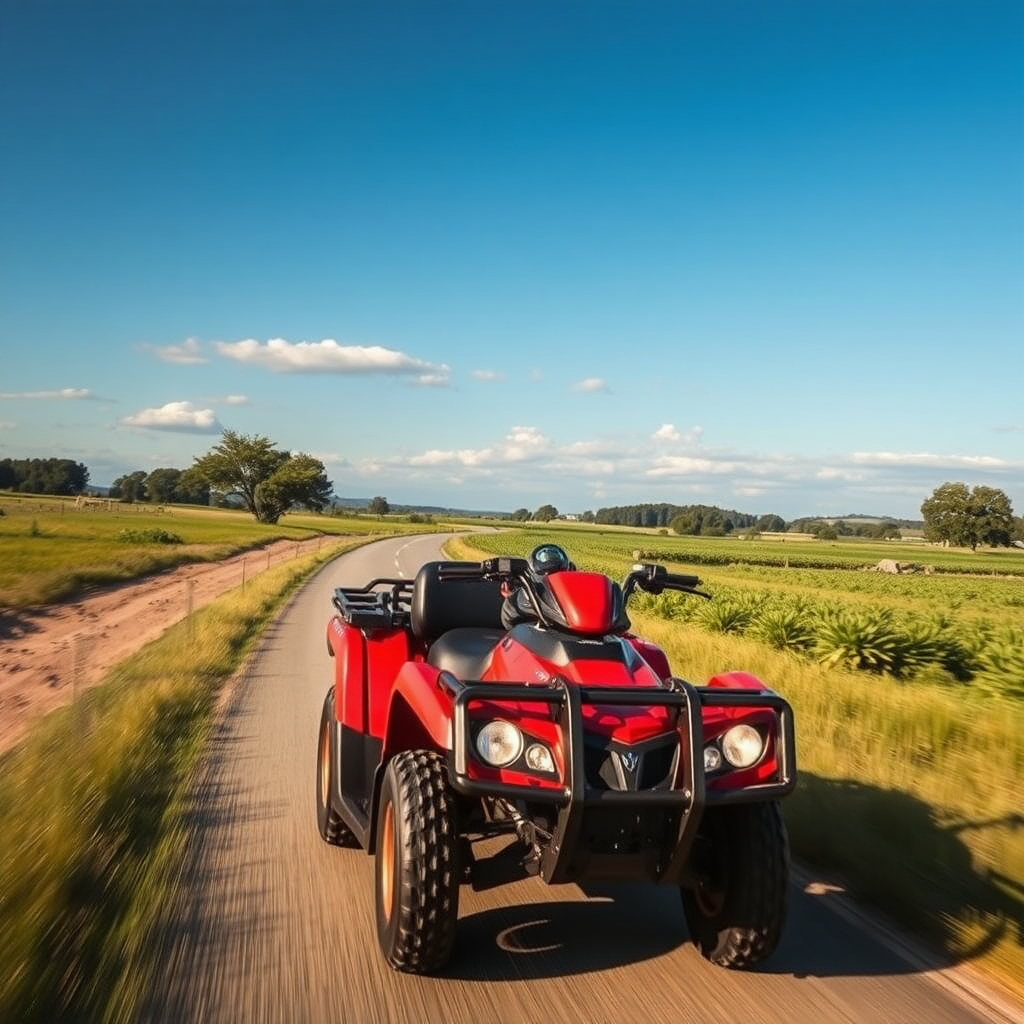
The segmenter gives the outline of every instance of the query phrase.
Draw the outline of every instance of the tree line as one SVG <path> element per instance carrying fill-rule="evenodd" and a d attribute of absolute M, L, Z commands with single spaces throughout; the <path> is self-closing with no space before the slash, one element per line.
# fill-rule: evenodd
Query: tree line
<path fill-rule="evenodd" d="M 0 489 L 28 493 L 55 495 L 73 495 L 81 493 L 87 485 L 89 478 L 89 469 L 82 463 L 68 459 L 52 458 L 14 459 L 6 458 L 0 461 Z"/>

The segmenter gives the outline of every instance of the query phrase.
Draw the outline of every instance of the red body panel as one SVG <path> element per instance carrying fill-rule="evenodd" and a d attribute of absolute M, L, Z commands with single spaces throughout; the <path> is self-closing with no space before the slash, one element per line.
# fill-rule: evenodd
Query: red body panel
<path fill-rule="evenodd" d="M 400 670 L 410 659 L 410 647 L 408 634 L 404 630 L 372 631 L 367 640 L 368 676 L 369 732 L 379 738 L 385 737 L 393 686 Z"/>
<path fill-rule="evenodd" d="M 366 642 L 361 630 L 344 623 L 338 616 L 333 616 L 328 625 L 327 640 L 335 660 L 335 716 L 344 725 L 363 733 L 368 731 L 366 692 Z"/>
<path fill-rule="evenodd" d="M 437 683 L 440 670 L 421 661 L 405 662 L 394 679 L 382 732 L 384 739 L 384 760 L 399 751 L 427 746 L 442 752 L 451 748 L 451 698 Z"/>
<path fill-rule="evenodd" d="M 603 574 L 577 571 L 555 572 L 547 577 L 547 582 L 570 628 L 578 633 L 597 636 L 606 634 L 613 626 L 615 616 L 612 581 Z"/>
<path fill-rule="evenodd" d="M 654 644 L 640 637 L 627 633 L 624 638 L 651 667 L 662 680 L 666 680 L 672 675 L 668 660 L 661 648 Z"/>
<path fill-rule="evenodd" d="M 539 657 L 527 647 L 507 637 L 495 651 L 490 667 L 484 674 L 484 681 L 526 681 L 532 683 L 548 683 L 555 674 L 569 682 L 593 688 L 635 686 L 641 701 L 643 689 L 660 689 L 660 679 L 650 665 L 642 661 L 631 670 L 624 660 L 579 659 L 562 666 L 552 664 Z M 670 721 L 669 712 L 663 707 L 638 706 L 603 707 L 599 705 L 584 705 L 583 716 L 585 729 L 625 743 L 636 743 L 665 731 Z"/>

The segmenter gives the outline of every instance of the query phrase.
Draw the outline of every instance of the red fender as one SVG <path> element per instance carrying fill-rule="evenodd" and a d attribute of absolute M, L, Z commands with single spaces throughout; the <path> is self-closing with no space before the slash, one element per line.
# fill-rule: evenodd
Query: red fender
<path fill-rule="evenodd" d="M 387 761 L 396 752 L 412 749 L 432 749 L 444 754 L 451 746 L 452 699 L 438 684 L 439 669 L 422 662 L 408 662 L 400 670 L 395 680 L 385 725 L 383 760 Z"/>
<path fill-rule="evenodd" d="M 730 671 L 711 676 L 706 685 L 712 687 L 735 689 L 752 689 L 764 691 L 770 689 L 760 678 L 750 673 L 742 671 Z"/>
<path fill-rule="evenodd" d="M 361 733 L 367 733 L 368 715 L 366 695 L 366 642 L 361 630 L 344 623 L 337 615 L 328 622 L 327 635 L 328 649 L 335 661 L 335 717 L 345 725 Z"/>

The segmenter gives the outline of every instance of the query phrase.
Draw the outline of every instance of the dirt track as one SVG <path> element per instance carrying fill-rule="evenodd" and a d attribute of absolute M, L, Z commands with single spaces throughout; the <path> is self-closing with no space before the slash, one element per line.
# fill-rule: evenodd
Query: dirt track
<path fill-rule="evenodd" d="M 194 610 L 205 606 L 226 591 L 251 578 L 272 566 L 332 542 L 334 538 L 315 538 L 304 542 L 280 541 L 218 562 L 189 564 L 131 582 L 92 591 L 75 600 L 23 611 L 0 610 L 0 753 L 17 743 L 37 718 L 71 701 L 77 689 L 95 685 L 115 664 L 155 638 L 188 613 L 190 602 Z"/>

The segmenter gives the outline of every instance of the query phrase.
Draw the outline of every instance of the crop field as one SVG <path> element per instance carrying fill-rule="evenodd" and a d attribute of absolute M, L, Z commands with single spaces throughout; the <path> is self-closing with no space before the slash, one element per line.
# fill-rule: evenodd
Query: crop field
<path fill-rule="evenodd" d="M 884 558 L 929 565 L 939 574 L 993 574 L 1024 578 L 1024 549 L 1011 548 L 967 550 L 942 548 L 918 542 L 880 541 L 846 538 L 833 542 L 810 539 L 807 535 L 776 535 L 754 539 L 679 536 L 653 529 L 574 524 L 552 522 L 518 524 L 503 537 L 522 537 L 520 543 L 528 549 L 546 539 L 555 539 L 581 558 L 601 557 L 632 558 L 632 550 L 641 550 L 644 560 L 685 563 L 694 566 L 731 566 L 737 564 L 775 568 L 852 569 L 874 565 Z M 489 525 L 508 530 L 509 521 L 485 521 Z"/>
<path fill-rule="evenodd" d="M 0 607 L 22 607 L 58 600 L 90 584 L 122 581 L 188 562 L 220 560 L 234 553 L 282 539 L 303 540 L 323 534 L 354 536 L 440 529 L 409 524 L 392 518 L 348 518 L 311 514 L 289 514 L 276 525 L 261 524 L 245 511 L 193 507 L 111 503 L 76 510 L 74 500 L 47 496 L 37 497 L 0 493 Z"/>
<path fill-rule="evenodd" d="M 742 565 L 710 566 L 681 558 L 667 563 L 677 571 L 698 572 L 714 601 L 668 594 L 655 598 L 640 594 L 629 606 L 634 629 L 664 648 L 676 673 L 698 683 L 723 670 L 744 669 L 757 675 L 789 700 L 795 711 L 800 782 L 796 793 L 783 804 L 798 858 L 836 873 L 852 890 L 927 938 L 954 960 L 970 959 L 1020 992 L 1024 975 L 1024 824 L 1020 794 L 1024 766 L 1024 581 L 978 574 L 893 576 L 850 570 Z M 536 528 L 449 542 L 452 557 L 478 558 L 495 552 L 524 555 L 544 539 L 562 542 L 580 568 L 606 572 L 621 580 L 645 536 L 597 535 L 591 530 L 544 531 Z M 986 564 L 982 553 L 944 552 L 975 568 Z M 720 540 L 681 539 L 680 549 L 719 548 Z M 907 558 L 888 545 L 856 545 L 886 552 L 885 557 Z M 928 561 L 931 550 L 916 550 L 917 561 Z"/>

